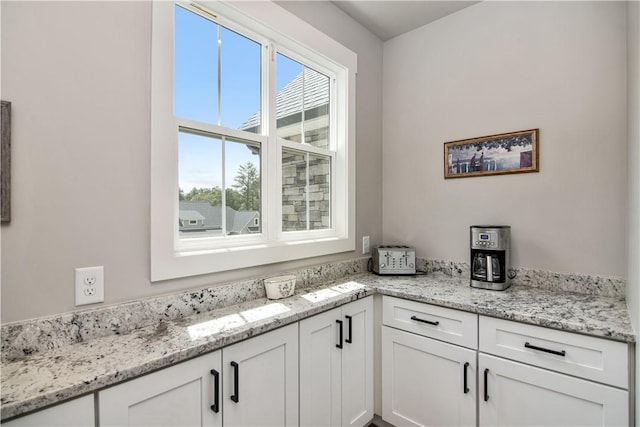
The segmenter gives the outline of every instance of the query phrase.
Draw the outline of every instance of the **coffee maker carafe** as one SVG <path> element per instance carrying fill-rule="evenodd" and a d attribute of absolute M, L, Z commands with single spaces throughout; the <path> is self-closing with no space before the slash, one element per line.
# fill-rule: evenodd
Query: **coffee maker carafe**
<path fill-rule="evenodd" d="M 470 226 L 470 283 L 471 287 L 495 290 L 503 290 L 508 288 L 511 284 L 508 275 L 510 267 L 510 226 Z"/>

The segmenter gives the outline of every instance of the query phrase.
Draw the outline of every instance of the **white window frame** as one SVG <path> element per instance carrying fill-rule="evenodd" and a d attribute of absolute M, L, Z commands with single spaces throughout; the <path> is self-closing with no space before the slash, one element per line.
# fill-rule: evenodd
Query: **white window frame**
<path fill-rule="evenodd" d="M 174 2 L 154 1 L 152 7 L 151 149 L 151 281 L 157 281 L 242 268 L 355 250 L 355 93 L 357 58 L 355 54 L 326 35 L 272 2 L 242 2 L 202 1 L 197 4 L 202 12 L 215 17 L 215 22 L 232 29 L 236 26 L 251 29 L 248 35 L 258 41 L 262 38 L 269 40 L 265 45 L 268 57 L 275 58 L 275 52 L 283 54 L 333 78 L 331 97 L 336 101 L 330 117 L 333 146 L 331 152 L 331 229 L 288 232 L 282 232 L 281 153 L 284 147 L 327 156 L 326 150 L 277 138 L 268 130 L 276 127 L 275 109 L 275 96 L 268 98 L 270 103 L 262 112 L 262 126 L 266 133 L 248 138 L 244 132 L 211 126 L 208 130 L 219 134 L 257 141 L 261 143 L 262 207 L 262 233 L 226 237 L 218 240 L 180 241 L 178 233 L 178 124 L 185 126 L 186 121 L 173 116 L 173 64 Z M 275 73 L 266 73 L 263 60 L 263 91 L 275 91 Z M 267 171 L 275 166 L 275 171 Z"/>

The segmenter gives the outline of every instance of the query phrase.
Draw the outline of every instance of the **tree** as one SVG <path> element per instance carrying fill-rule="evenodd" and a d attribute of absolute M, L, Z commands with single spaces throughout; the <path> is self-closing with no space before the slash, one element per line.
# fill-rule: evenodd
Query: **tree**
<path fill-rule="evenodd" d="M 180 188 L 179 196 L 179 200 L 192 201 L 204 201 L 208 202 L 213 206 L 221 206 L 222 202 L 222 195 L 220 187 L 204 188 L 197 188 L 193 187 L 192 190 L 185 194 L 183 190 Z"/>
<path fill-rule="evenodd" d="M 226 205 L 227 206 L 237 211 L 244 210 L 243 207 L 242 195 L 237 191 L 231 188 L 227 188 L 225 191 L 225 195 Z"/>
<path fill-rule="evenodd" d="M 255 165 L 252 162 L 248 161 L 239 167 L 238 172 L 234 179 L 235 183 L 231 186 L 240 194 L 239 206 L 233 208 L 237 210 L 254 211 L 260 210 L 260 175 Z M 226 203 L 232 207 L 230 203 Z"/>
<path fill-rule="evenodd" d="M 260 211 L 260 178 L 259 173 L 255 165 L 249 161 L 239 166 L 238 172 L 234 180 L 233 188 L 225 188 L 225 201 L 227 206 L 237 211 Z M 216 186 L 211 188 L 193 188 L 186 194 L 183 189 L 179 189 L 179 201 L 204 201 L 208 202 L 213 206 L 222 206 L 222 191 L 220 187 Z"/>
<path fill-rule="evenodd" d="M 512 136 L 486 141 L 471 142 L 453 146 L 450 150 L 466 151 L 472 148 L 476 151 L 479 151 L 485 149 L 496 149 L 501 148 L 507 151 L 511 151 L 513 147 L 517 146 L 521 147 L 525 147 L 532 144 L 531 135 L 520 135 L 518 136 Z"/>

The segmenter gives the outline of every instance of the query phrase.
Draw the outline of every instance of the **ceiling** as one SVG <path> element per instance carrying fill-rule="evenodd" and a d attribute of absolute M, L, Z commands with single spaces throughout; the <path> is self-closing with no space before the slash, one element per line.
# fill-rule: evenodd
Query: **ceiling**
<path fill-rule="evenodd" d="M 335 0 L 331 2 L 384 41 L 427 24 L 438 19 L 479 2 L 480 1 L 433 1 L 429 0 L 397 1 L 362 0 Z"/>

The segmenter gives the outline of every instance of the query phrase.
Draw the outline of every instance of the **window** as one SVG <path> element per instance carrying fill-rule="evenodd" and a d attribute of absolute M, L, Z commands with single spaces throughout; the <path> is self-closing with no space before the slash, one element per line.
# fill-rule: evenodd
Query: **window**
<path fill-rule="evenodd" d="M 353 250 L 355 246 L 354 112 L 356 55 L 273 3 L 253 2 L 217 2 L 185 3 L 153 2 L 152 46 L 151 268 L 154 281 Z M 286 34 L 273 29 L 287 29 Z"/>

